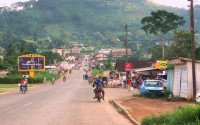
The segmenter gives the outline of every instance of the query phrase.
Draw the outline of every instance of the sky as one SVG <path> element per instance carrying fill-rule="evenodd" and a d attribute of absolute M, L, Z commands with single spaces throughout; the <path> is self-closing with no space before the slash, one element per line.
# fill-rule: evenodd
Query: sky
<path fill-rule="evenodd" d="M 169 6 L 183 8 L 187 8 L 187 6 L 191 3 L 187 0 L 151 0 L 149 1 L 153 1 L 159 4 L 161 4 Z M 9 6 L 13 3 L 20 2 L 30 1 L 28 0 L 0 0 L 0 6 Z M 200 4 L 200 0 L 193 0 L 194 2 L 194 4 Z"/>
<path fill-rule="evenodd" d="M 29 0 L 0 0 L 0 6 L 9 6 L 14 3 L 21 2 L 31 1 Z"/>
<path fill-rule="evenodd" d="M 188 5 L 190 5 L 190 1 L 186 0 L 151 0 L 149 1 L 154 1 L 156 3 L 165 5 L 175 7 L 184 8 L 188 8 Z M 199 4 L 200 4 L 200 0 L 193 0 L 194 5 Z"/>

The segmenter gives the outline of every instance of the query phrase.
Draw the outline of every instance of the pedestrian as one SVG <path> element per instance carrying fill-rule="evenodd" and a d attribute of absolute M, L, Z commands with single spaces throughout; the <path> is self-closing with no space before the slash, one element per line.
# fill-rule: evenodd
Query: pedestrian
<path fill-rule="evenodd" d="M 46 85 L 46 75 L 44 78 L 44 82 Z"/>
<path fill-rule="evenodd" d="M 133 89 L 136 84 L 135 78 L 133 78 L 131 82 L 131 87 L 133 87 Z"/>
<path fill-rule="evenodd" d="M 130 92 L 131 83 L 131 79 L 127 79 L 127 80 L 126 84 L 127 82 L 128 92 Z"/>
<path fill-rule="evenodd" d="M 63 77 L 63 82 L 67 81 L 66 80 L 66 76 Z"/>
<path fill-rule="evenodd" d="M 89 85 L 91 85 L 92 81 L 92 79 L 90 75 L 89 74 L 88 81 Z"/>
<path fill-rule="evenodd" d="M 55 77 L 53 77 L 51 83 L 52 81 L 52 86 L 55 82 Z"/>
<path fill-rule="evenodd" d="M 123 87 L 124 89 L 127 88 L 126 78 L 125 80 L 124 78 L 123 83 Z"/>

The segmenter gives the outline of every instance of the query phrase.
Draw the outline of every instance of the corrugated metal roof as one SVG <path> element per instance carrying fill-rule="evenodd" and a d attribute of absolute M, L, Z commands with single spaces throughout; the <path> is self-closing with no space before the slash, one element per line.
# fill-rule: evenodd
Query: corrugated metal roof
<path fill-rule="evenodd" d="M 134 60 L 130 60 L 127 62 L 132 63 L 133 69 L 143 68 L 147 67 L 151 67 L 153 62 L 151 61 L 142 61 Z M 116 66 L 115 69 L 119 72 L 125 72 L 125 65 L 126 61 L 124 60 L 120 60 L 116 62 Z"/>

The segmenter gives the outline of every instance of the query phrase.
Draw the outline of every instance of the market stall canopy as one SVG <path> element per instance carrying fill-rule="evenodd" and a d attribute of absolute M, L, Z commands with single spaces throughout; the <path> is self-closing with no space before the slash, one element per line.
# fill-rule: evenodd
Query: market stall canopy
<path fill-rule="evenodd" d="M 147 67 L 145 68 L 141 68 L 133 70 L 135 71 L 135 72 L 140 74 L 147 75 L 151 73 L 163 73 L 163 70 L 158 68 L 151 67 Z"/>
<path fill-rule="evenodd" d="M 71 56 L 70 56 L 65 59 L 67 60 L 74 61 L 76 58 L 77 57 Z"/>
<path fill-rule="evenodd" d="M 60 65 L 60 69 L 65 70 L 70 70 L 73 66 L 73 65 L 66 62 L 62 62 Z"/>

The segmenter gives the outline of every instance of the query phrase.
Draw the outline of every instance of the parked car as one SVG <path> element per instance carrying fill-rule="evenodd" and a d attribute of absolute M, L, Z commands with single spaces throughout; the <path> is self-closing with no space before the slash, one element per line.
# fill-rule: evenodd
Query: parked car
<path fill-rule="evenodd" d="M 159 80 L 144 80 L 141 85 L 139 89 L 140 90 L 140 94 L 164 94 L 164 90 L 162 82 Z"/>
<path fill-rule="evenodd" d="M 162 82 L 164 90 L 165 89 L 167 89 L 167 85 L 168 83 L 166 79 L 160 78 L 156 78 L 156 80 L 160 80 Z"/>

